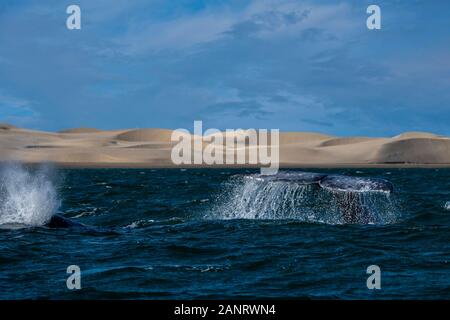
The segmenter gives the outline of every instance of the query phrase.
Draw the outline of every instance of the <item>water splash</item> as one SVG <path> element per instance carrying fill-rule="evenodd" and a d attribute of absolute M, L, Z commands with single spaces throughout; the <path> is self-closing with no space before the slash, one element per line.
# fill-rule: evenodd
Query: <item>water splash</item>
<path fill-rule="evenodd" d="M 311 222 L 331 224 L 386 224 L 396 222 L 399 216 L 396 201 L 391 194 L 383 192 L 370 192 L 334 190 L 319 187 L 317 184 L 301 184 L 291 181 L 267 180 L 255 178 L 251 176 L 236 176 L 226 183 L 225 190 L 218 198 L 210 216 L 216 219 L 294 219 L 306 222 Z"/>
<path fill-rule="evenodd" d="M 449 210 L 450 210 L 450 201 L 447 201 L 444 205 L 444 209 Z"/>
<path fill-rule="evenodd" d="M 9 164 L 0 168 L 0 225 L 12 225 L 41 226 L 49 222 L 51 218 L 59 208 L 60 203 L 54 181 L 55 176 L 54 171 L 50 165 L 43 165 L 34 169 L 18 164 Z"/>
<path fill-rule="evenodd" d="M 319 215 L 326 211 L 327 223 L 338 224 L 389 224 L 397 222 L 400 218 L 399 205 L 394 195 L 385 192 L 361 191 L 353 191 L 333 190 L 321 189 L 317 201 L 320 205 L 321 209 Z"/>

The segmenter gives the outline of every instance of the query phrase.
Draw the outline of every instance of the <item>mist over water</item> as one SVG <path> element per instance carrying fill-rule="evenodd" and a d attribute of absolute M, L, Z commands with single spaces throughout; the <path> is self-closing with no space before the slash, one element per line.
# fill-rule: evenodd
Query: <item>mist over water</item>
<path fill-rule="evenodd" d="M 10 163 L 0 167 L 0 226 L 14 225 L 31 226 L 41 226 L 47 223 L 56 212 L 60 206 L 60 202 L 55 182 L 55 173 L 54 168 L 50 165 L 44 165 L 34 168 L 28 167 L 15 163 Z"/>

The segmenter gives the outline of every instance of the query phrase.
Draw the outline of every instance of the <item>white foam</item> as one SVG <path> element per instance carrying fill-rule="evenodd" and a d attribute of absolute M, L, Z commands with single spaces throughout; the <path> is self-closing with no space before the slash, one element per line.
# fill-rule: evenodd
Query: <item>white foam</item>
<path fill-rule="evenodd" d="M 351 190 L 337 191 L 333 189 L 324 189 L 314 184 L 300 184 L 287 181 L 256 179 L 245 176 L 233 178 L 225 184 L 221 194 L 216 200 L 211 211 L 206 214 L 206 218 L 221 219 L 293 219 L 308 222 L 316 222 L 330 224 L 341 224 L 348 223 L 344 215 L 348 212 L 354 212 L 355 216 L 353 223 L 364 224 L 381 224 L 394 223 L 399 216 L 395 201 L 391 198 L 389 193 L 369 192 L 355 192 Z"/>
<path fill-rule="evenodd" d="M 450 201 L 447 201 L 444 206 L 444 207 L 446 210 L 450 210 Z"/>
<path fill-rule="evenodd" d="M 39 168 L 31 169 L 18 164 L 8 164 L 0 169 L 0 225 L 12 225 L 41 226 L 47 223 L 56 212 L 60 205 L 56 188 L 52 178 L 54 176 L 50 166 L 40 166 Z"/>
<path fill-rule="evenodd" d="M 231 180 L 217 200 L 210 215 L 214 219 L 294 219 L 298 218 L 308 221 L 312 214 L 312 219 L 316 220 L 315 214 L 302 205 L 308 193 L 313 186 L 281 181 L 265 181 L 261 179 L 248 179 L 248 175 L 243 177 L 236 177 Z"/>

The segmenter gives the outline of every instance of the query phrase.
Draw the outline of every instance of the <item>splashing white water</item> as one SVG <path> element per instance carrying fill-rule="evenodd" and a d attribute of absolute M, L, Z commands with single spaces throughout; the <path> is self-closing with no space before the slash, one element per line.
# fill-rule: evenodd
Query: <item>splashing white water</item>
<path fill-rule="evenodd" d="M 55 185 L 52 178 L 54 176 L 51 166 L 44 165 L 34 169 L 28 168 L 18 164 L 10 164 L 0 168 L 0 225 L 14 225 L 41 226 L 47 223 L 56 212 L 60 205 Z"/>
<path fill-rule="evenodd" d="M 330 224 L 343 224 L 347 223 L 368 224 L 381 224 L 392 223 L 398 220 L 398 211 L 395 203 L 389 194 L 377 192 L 358 192 L 322 189 L 315 184 L 302 184 L 278 180 L 266 181 L 246 176 L 233 178 L 218 199 L 209 217 L 217 219 L 292 219 L 308 222 L 316 222 Z"/>
<path fill-rule="evenodd" d="M 296 208 L 296 203 L 303 200 L 310 186 L 306 185 L 276 181 L 265 181 L 258 179 L 244 177 L 233 179 L 229 187 L 218 200 L 219 206 L 215 211 L 218 218 L 233 219 L 287 219 L 296 217 L 296 212 L 288 209 Z"/>
<path fill-rule="evenodd" d="M 444 207 L 446 210 L 450 210 L 450 201 L 447 201 L 444 206 Z"/>

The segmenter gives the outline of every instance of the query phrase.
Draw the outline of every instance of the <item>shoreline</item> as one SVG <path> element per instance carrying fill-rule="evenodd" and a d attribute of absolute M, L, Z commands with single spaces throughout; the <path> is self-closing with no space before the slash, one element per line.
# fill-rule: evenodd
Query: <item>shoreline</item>
<path fill-rule="evenodd" d="M 47 163 L 56 167 L 66 169 L 259 169 L 262 167 L 255 165 L 174 165 L 143 163 L 95 163 L 91 162 L 81 163 L 57 163 L 49 161 L 37 162 L 15 161 L 0 161 L 0 165 L 4 165 L 8 163 L 17 163 L 25 165 L 36 166 Z M 323 164 L 299 163 L 297 164 L 280 164 L 279 170 L 288 169 L 300 169 L 304 168 L 311 169 L 315 168 L 320 169 L 341 169 L 352 168 L 371 169 L 375 168 L 396 169 L 450 169 L 450 163 L 446 164 L 438 164 L 400 163 L 396 164 L 384 163 L 373 163 L 369 164 L 365 163 L 351 163 L 339 164 L 333 163 Z"/>
<path fill-rule="evenodd" d="M 259 145 L 255 146 L 246 143 L 245 147 L 237 146 L 236 141 L 230 148 L 214 144 L 206 139 L 200 151 L 192 150 L 191 143 L 187 148 L 194 157 L 194 161 L 185 161 L 185 159 L 172 159 L 172 150 L 178 150 L 175 155 L 186 152 L 184 148 L 180 149 L 181 142 L 173 142 L 172 130 L 150 128 L 113 131 L 105 131 L 90 129 L 74 129 L 61 133 L 56 133 L 15 128 L 0 129 L 0 162 L 14 161 L 31 164 L 48 162 L 60 167 L 73 168 L 221 168 L 262 168 L 258 164 L 207 164 L 202 160 L 197 165 L 189 162 L 196 162 L 195 158 L 198 153 L 203 157 L 205 152 L 214 153 L 214 157 L 226 163 L 228 152 L 232 152 L 234 157 L 239 152 L 245 152 L 245 163 L 254 162 L 250 160 L 250 150 L 260 152 Z M 280 132 L 276 157 L 271 155 L 269 161 L 263 161 L 274 167 L 278 162 L 280 168 L 450 168 L 450 137 L 441 136 L 425 132 L 407 132 L 391 137 L 372 138 L 368 137 L 338 137 L 320 133 L 302 132 Z M 237 140 L 246 141 L 247 136 L 245 132 L 232 136 L 233 141 Z"/>

